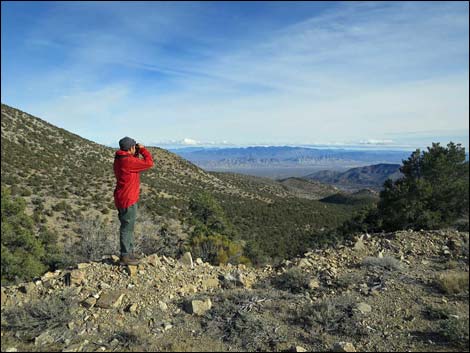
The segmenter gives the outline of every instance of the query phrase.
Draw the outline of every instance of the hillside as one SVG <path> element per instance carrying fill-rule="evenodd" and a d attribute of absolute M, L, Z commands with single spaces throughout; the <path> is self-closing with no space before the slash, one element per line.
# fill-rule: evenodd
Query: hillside
<path fill-rule="evenodd" d="M 350 169 L 344 172 L 328 170 L 321 171 L 304 176 L 303 178 L 307 180 L 314 180 L 323 183 L 329 184 L 345 190 L 356 190 L 366 188 L 372 188 L 376 190 L 380 190 L 387 179 L 395 180 L 401 177 L 401 174 L 399 170 L 401 164 L 375 164 L 377 165 L 372 165 Z"/>
<path fill-rule="evenodd" d="M 378 202 L 379 200 L 379 193 L 373 190 L 369 189 L 362 189 L 354 193 L 339 192 L 321 199 L 321 201 L 327 203 L 356 205 L 363 204 L 365 205 Z"/>
<path fill-rule="evenodd" d="M 247 242 L 252 248 L 252 259 L 257 261 L 262 258 L 270 261 L 281 254 L 281 258 L 297 255 L 302 244 L 315 242 L 312 235 L 315 230 L 334 227 L 349 217 L 355 210 L 355 206 L 330 204 L 298 197 L 298 192 L 272 180 L 227 173 L 209 173 L 186 160 L 164 149 L 149 147 L 156 163 L 155 167 L 141 175 L 141 214 L 147 215 L 145 221 L 155 224 L 153 236 L 160 239 L 165 237 L 163 252 L 168 255 L 175 255 L 181 252 L 184 242 L 191 230 L 188 220 L 191 216 L 188 205 L 193 193 L 206 192 L 219 204 L 236 229 L 241 240 Z M 26 199 L 28 213 L 33 216 L 37 224 L 41 224 L 57 232 L 63 244 L 80 238 L 85 224 L 95 217 L 117 229 L 113 195 L 115 181 L 112 169 L 114 149 L 94 143 L 19 110 L 2 104 L 1 135 L 2 149 L 1 153 L 2 185 L 11 188 L 12 194 Z"/>
<path fill-rule="evenodd" d="M 335 187 L 324 183 L 322 183 L 312 180 L 308 180 L 300 178 L 291 177 L 291 178 L 282 179 L 278 181 L 285 187 L 285 189 L 294 194 L 298 197 L 317 200 L 328 196 L 336 193 L 339 190 Z"/>
<path fill-rule="evenodd" d="M 286 261 L 275 267 L 268 266 L 257 269 L 241 265 L 214 267 L 197 259 L 193 262 L 189 254 L 180 259 L 154 255 L 147 256 L 138 267 L 125 268 L 115 265 L 116 258 L 80 264 L 74 268 L 48 273 L 35 281 L 1 288 L 1 347 L 2 351 L 333 351 L 468 351 L 469 331 L 468 232 L 442 231 L 409 231 L 375 234 L 362 234 L 352 241 L 335 248 L 305 252 L 301 257 Z"/>

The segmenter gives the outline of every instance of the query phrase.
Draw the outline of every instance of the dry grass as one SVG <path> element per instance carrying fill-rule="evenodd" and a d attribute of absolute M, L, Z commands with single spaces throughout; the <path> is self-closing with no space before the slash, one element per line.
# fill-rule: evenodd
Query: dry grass
<path fill-rule="evenodd" d="M 22 339 L 29 340 L 46 331 L 56 338 L 62 336 L 66 330 L 66 324 L 72 320 L 72 308 L 77 305 L 70 293 L 66 290 L 61 294 L 52 296 L 44 300 L 39 300 L 27 303 L 22 307 L 14 307 L 6 311 L 2 312 L 2 326 L 7 330 L 19 333 Z"/>
<path fill-rule="evenodd" d="M 437 275 L 434 282 L 437 287 L 444 293 L 449 295 L 454 294 L 460 294 L 465 292 L 469 290 L 469 276 L 468 272 L 463 272 L 447 271 Z"/>
<path fill-rule="evenodd" d="M 370 267 L 376 267 L 383 268 L 389 270 L 401 270 L 402 268 L 402 264 L 396 259 L 390 256 L 384 256 L 383 258 L 375 257 L 367 257 L 363 259 L 362 264 L 363 266 Z"/>

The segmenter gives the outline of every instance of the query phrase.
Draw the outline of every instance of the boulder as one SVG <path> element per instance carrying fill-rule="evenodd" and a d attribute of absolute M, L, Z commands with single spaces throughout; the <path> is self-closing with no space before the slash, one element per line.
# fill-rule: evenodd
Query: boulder
<path fill-rule="evenodd" d="M 211 309 L 212 305 L 212 303 L 210 299 L 205 299 L 207 300 L 193 300 L 186 302 L 184 308 L 187 313 L 196 315 L 200 316 L 205 314 L 204 313 Z"/>
<path fill-rule="evenodd" d="M 108 309 L 112 308 L 116 308 L 120 306 L 123 298 L 125 294 L 120 291 L 110 291 L 102 294 L 98 301 L 97 301 L 95 306 L 101 308 Z"/>
<path fill-rule="evenodd" d="M 190 252 L 186 252 L 182 257 L 180 260 L 181 263 L 186 266 L 190 267 L 191 269 L 195 267 L 194 266 L 191 253 Z"/>

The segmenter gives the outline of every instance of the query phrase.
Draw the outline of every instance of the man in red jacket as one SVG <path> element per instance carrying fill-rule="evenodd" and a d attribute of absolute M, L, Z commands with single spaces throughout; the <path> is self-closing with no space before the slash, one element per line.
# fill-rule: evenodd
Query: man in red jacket
<path fill-rule="evenodd" d="M 120 265 L 138 265 L 139 261 L 134 257 L 134 238 L 133 234 L 137 211 L 137 203 L 139 198 L 140 184 L 140 172 L 144 171 L 152 167 L 154 163 L 150 153 L 143 145 L 135 143 L 137 142 L 129 137 L 125 137 L 119 141 L 120 150 L 116 151 L 114 163 L 114 171 L 117 181 L 114 193 L 114 198 L 120 222 L 120 251 L 121 255 L 120 260 Z M 143 155 L 143 159 L 138 158 L 139 154 Z"/>

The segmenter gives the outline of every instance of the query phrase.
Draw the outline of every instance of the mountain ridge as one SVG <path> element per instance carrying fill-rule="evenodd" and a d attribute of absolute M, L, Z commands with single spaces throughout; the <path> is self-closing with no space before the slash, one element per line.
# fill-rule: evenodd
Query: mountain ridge
<path fill-rule="evenodd" d="M 321 171 L 304 176 L 303 178 L 307 180 L 314 180 L 348 190 L 354 190 L 368 187 L 376 190 L 380 190 L 387 179 L 391 179 L 394 181 L 400 178 L 402 175 L 399 169 L 401 165 L 399 164 L 394 164 L 380 163 L 382 164 L 377 164 L 354 168 L 349 169 L 343 172 L 328 170 Z"/>

